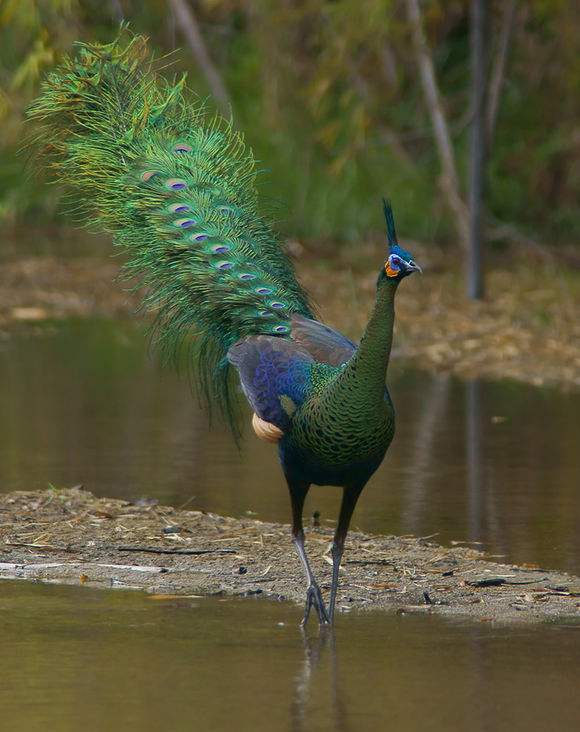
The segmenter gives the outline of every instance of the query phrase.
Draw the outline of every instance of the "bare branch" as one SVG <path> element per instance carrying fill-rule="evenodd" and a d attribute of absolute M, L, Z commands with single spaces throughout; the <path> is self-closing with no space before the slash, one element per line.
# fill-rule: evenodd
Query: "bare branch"
<path fill-rule="evenodd" d="M 509 0 L 505 3 L 501 21 L 500 36 L 497 51 L 494 58 L 490 79 L 486 120 L 486 128 L 488 147 L 490 149 L 495 131 L 501 93 L 503 86 L 507 61 L 515 20 L 517 0 Z"/>
<path fill-rule="evenodd" d="M 223 80 L 208 51 L 193 10 L 185 0 L 168 0 L 181 31 L 185 37 L 189 46 L 195 57 L 197 62 L 220 109 L 224 115 L 230 116 L 231 101 Z"/>
<path fill-rule="evenodd" d="M 424 33 L 419 0 L 406 0 L 407 10 L 412 32 L 414 48 L 426 104 L 431 118 L 436 144 L 442 168 L 441 185 L 446 195 L 448 206 L 454 215 L 456 227 L 462 246 L 467 249 L 468 237 L 468 231 L 467 212 L 465 204 L 461 197 L 453 147 L 435 74 L 433 63 Z"/>
<path fill-rule="evenodd" d="M 470 129 L 469 182 L 468 198 L 469 202 L 469 244 L 467 260 L 467 286 L 468 296 L 472 299 L 482 299 L 484 295 L 484 277 L 483 270 L 484 248 L 484 235 L 486 164 L 487 153 L 486 146 L 485 111 L 486 73 L 486 48 L 487 0 L 471 0 L 470 15 L 470 38 L 471 72 L 470 93 L 473 116 Z"/>

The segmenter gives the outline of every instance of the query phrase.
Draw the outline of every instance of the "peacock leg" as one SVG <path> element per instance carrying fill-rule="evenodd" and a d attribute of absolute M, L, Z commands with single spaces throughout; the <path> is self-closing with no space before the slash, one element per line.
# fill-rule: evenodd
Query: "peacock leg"
<path fill-rule="evenodd" d="M 292 532 L 293 542 L 303 566 L 308 585 L 302 627 L 306 626 L 312 607 L 316 610 L 320 625 L 329 624 L 329 619 L 319 586 L 311 569 L 305 549 L 305 541 L 302 518 L 303 506 L 310 484 L 303 483 L 289 482 L 289 486 L 292 508 L 293 521 L 292 526 Z"/>
<path fill-rule="evenodd" d="M 331 591 L 328 613 L 329 617 L 329 622 L 333 624 L 337 591 L 339 580 L 339 572 L 344 549 L 345 542 L 352 515 L 358 499 L 364 485 L 353 487 L 346 487 L 344 489 L 339 518 L 331 549 L 333 564 Z"/>

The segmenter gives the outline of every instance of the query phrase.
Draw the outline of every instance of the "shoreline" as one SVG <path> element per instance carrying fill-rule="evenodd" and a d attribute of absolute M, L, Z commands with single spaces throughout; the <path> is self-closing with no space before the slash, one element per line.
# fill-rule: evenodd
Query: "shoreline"
<path fill-rule="evenodd" d="M 158 599 L 194 594 L 268 598 L 302 605 L 305 591 L 301 567 L 293 552 L 288 525 L 219 516 L 214 514 L 109 498 L 97 498 L 81 488 L 0 494 L 0 580 L 18 579 L 102 588 L 143 590 Z M 337 606 L 339 612 L 378 610 L 394 613 L 432 614 L 499 623 L 562 621 L 580 622 L 580 577 L 529 565 L 502 564 L 467 546 L 444 547 L 424 538 L 369 535 L 354 531 L 348 537 Z M 332 534 L 330 529 L 307 529 L 307 548 L 324 593 L 328 592 L 330 577 L 328 550 Z"/>
<path fill-rule="evenodd" d="M 464 297 L 459 271 L 438 271 L 436 255 L 425 248 L 419 255 L 427 262 L 427 275 L 402 285 L 398 294 L 393 356 L 411 361 L 421 368 L 472 378 L 510 379 L 539 386 L 554 386 L 569 392 L 580 389 L 580 276 L 574 271 L 567 273 L 568 280 L 546 279 L 546 264 L 515 262 L 513 268 L 490 272 L 488 276 L 488 299 L 482 302 L 471 302 Z M 44 321 L 92 317 L 133 318 L 139 297 L 127 291 L 127 285 L 115 281 L 119 274 L 120 260 L 111 256 L 109 247 L 101 255 L 66 257 L 45 254 L 5 260 L 0 267 L 0 336 L 9 337 L 13 328 L 33 326 Z M 352 251 L 340 251 L 331 259 L 301 254 L 296 267 L 301 280 L 319 308 L 322 320 L 356 340 L 363 330 L 374 296 L 376 276 L 371 264 L 380 260 L 381 254 L 376 247 L 361 247 L 356 261 Z"/>

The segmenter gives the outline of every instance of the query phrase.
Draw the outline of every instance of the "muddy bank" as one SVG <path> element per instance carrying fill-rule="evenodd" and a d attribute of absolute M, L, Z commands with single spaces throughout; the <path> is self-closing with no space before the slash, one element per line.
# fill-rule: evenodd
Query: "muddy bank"
<path fill-rule="evenodd" d="M 465 298 L 461 273 L 455 265 L 449 270 L 449 257 L 436 250 L 425 247 L 416 251 L 416 258 L 425 265 L 425 275 L 404 283 L 398 295 L 396 333 L 394 357 L 411 358 L 421 366 L 471 377 L 511 378 L 539 385 L 557 385 L 563 389 L 580 388 L 580 273 L 571 268 L 560 268 L 547 262 L 513 260 L 489 271 L 487 279 L 488 292 L 486 302 L 472 303 Z M 139 301 L 114 280 L 119 273 L 120 259 L 112 259 L 106 247 L 101 256 L 81 257 L 38 256 L 18 258 L 3 262 L 0 268 L 0 333 L 8 334 L 15 324 L 28 324 L 53 318 L 104 316 L 111 317 L 131 317 Z M 376 245 L 340 249 L 328 256 L 317 257 L 295 244 L 298 249 L 298 270 L 304 284 L 320 308 L 320 314 L 329 323 L 355 339 L 361 336 L 374 296 L 376 279 L 375 263 L 379 263 L 384 253 Z"/>
<path fill-rule="evenodd" d="M 172 595 L 215 594 L 273 598 L 302 604 L 304 591 L 303 574 L 290 542 L 288 526 L 247 519 L 237 519 L 165 506 L 103 498 L 77 488 L 36 492 L 17 492 L 0 496 L 0 579 L 23 579 L 100 587 L 142 589 L 160 600 Z M 465 546 L 442 547 L 426 538 L 379 536 L 352 533 L 348 538 L 338 604 L 340 611 L 381 609 L 392 612 L 468 616 L 478 621 L 542 621 L 568 618 L 580 621 L 580 578 L 530 565 L 518 566 L 496 563 L 475 549 Z M 313 528 L 307 531 L 308 548 L 323 590 L 328 590 L 330 577 L 328 550 L 332 532 L 323 528 Z"/>

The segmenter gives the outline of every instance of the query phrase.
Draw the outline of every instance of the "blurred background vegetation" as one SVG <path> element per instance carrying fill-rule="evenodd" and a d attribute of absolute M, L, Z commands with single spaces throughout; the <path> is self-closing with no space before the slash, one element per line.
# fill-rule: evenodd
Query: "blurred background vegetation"
<path fill-rule="evenodd" d="M 392 196 L 404 238 L 455 244 L 458 229 L 441 183 L 442 162 L 419 72 L 417 44 L 410 13 L 410 0 L 0 0 L 0 220 L 6 225 L 60 220 L 59 189 L 48 189 L 25 173 L 25 156 L 17 154 L 23 139 L 23 117 L 44 73 L 78 40 L 111 41 L 123 19 L 136 31 L 147 34 L 160 55 L 182 48 L 173 58 L 174 71 L 188 70 L 191 88 L 208 100 L 208 107 L 231 109 L 236 126 L 243 130 L 267 172 L 261 186 L 268 197 L 280 202 L 281 226 L 286 233 L 313 240 L 354 241 L 383 229 L 379 201 L 381 194 Z M 497 83 L 497 115 L 489 157 L 487 202 L 490 238 L 562 246 L 574 244 L 580 233 L 580 4 L 563 0 L 500 1 L 489 3 L 488 58 L 490 84 Z M 469 81 L 469 4 L 467 0 L 425 0 L 420 5 L 427 52 L 435 74 L 444 119 L 452 144 L 460 196 L 465 200 L 470 108 Z"/>

